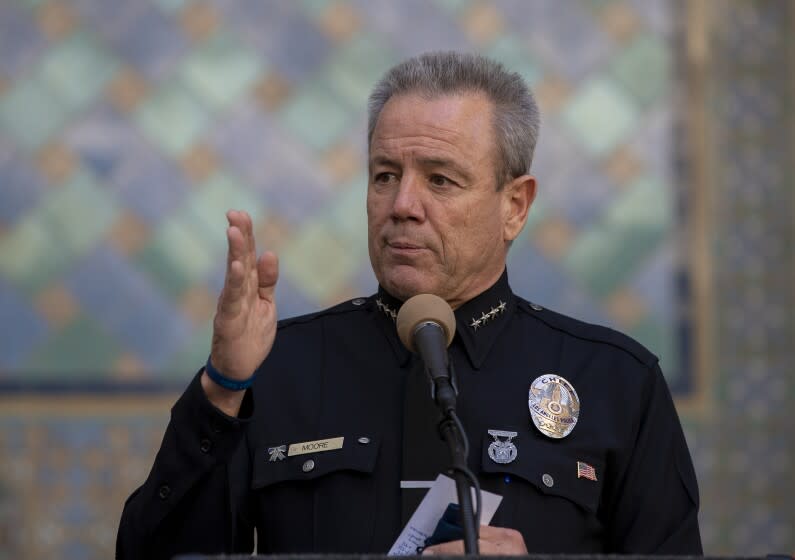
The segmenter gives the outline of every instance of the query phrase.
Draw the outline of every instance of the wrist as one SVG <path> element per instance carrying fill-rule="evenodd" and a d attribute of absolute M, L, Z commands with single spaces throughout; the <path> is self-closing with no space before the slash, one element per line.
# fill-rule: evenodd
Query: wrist
<path fill-rule="evenodd" d="M 233 417 L 237 417 L 239 413 L 246 391 L 228 390 L 214 382 L 207 373 L 206 368 L 202 373 L 200 380 L 201 386 L 210 404 L 228 416 Z"/>
<path fill-rule="evenodd" d="M 227 390 L 232 391 L 242 391 L 250 387 L 253 383 L 256 373 L 256 372 L 247 378 L 242 380 L 231 378 L 226 376 L 212 364 L 212 353 L 207 360 L 205 368 L 205 372 L 214 383 Z"/>

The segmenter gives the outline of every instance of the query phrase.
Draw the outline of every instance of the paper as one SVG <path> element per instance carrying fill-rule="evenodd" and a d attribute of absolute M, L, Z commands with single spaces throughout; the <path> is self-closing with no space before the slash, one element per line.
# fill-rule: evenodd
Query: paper
<path fill-rule="evenodd" d="M 388 553 L 389 556 L 398 556 L 415 555 L 418 547 L 423 546 L 426 539 L 432 535 L 438 522 L 445 511 L 449 503 L 458 503 L 455 481 L 440 473 Z M 481 524 L 485 525 L 489 524 L 502 500 L 501 496 L 485 491 L 481 491 L 482 499 Z M 475 500 L 473 490 L 473 508 Z"/>

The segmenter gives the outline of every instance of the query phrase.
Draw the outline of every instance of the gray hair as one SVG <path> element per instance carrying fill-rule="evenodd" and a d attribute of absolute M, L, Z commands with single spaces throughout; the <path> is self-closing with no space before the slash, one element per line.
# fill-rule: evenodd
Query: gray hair
<path fill-rule="evenodd" d="M 391 68 L 375 86 L 368 100 L 368 144 L 369 148 L 377 121 L 384 106 L 392 96 L 415 93 L 433 98 L 444 95 L 478 92 L 485 94 L 494 105 L 494 129 L 499 156 L 502 160 L 497 163 L 497 183 L 498 189 L 513 178 L 529 173 L 539 130 L 539 111 L 533 95 L 520 75 L 509 71 L 500 63 L 479 55 L 454 52 L 430 52 L 407 60 Z"/>

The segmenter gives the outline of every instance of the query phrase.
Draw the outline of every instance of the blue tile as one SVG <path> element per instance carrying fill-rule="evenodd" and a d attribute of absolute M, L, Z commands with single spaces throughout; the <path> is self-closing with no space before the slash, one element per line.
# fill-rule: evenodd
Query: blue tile
<path fill-rule="evenodd" d="M 67 448 L 71 451 L 84 451 L 94 448 L 103 448 L 107 442 L 104 427 L 89 420 L 77 419 L 65 422 L 60 419 L 58 421 L 48 424 L 48 429 L 51 433 L 51 438 L 59 442 L 59 444 Z"/>
<path fill-rule="evenodd" d="M 15 290 L 0 280 L 0 315 L 4 320 L 13 324 L 13 328 L 4 328 L 0 337 L 0 371 L 13 374 L 13 370 L 23 362 L 29 352 L 46 338 L 49 332 L 49 328 L 46 322 L 32 306 L 29 302 L 19 297 Z"/>
<path fill-rule="evenodd" d="M 680 8 L 674 3 L 663 0 L 629 0 L 628 5 L 628 9 L 634 9 L 636 13 L 645 24 L 650 27 L 652 32 L 665 36 L 673 36 L 677 15 Z"/>
<path fill-rule="evenodd" d="M 79 499 L 68 501 L 60 512 L 59 521 L 66 527 L 78 527 L 82 528 L 93 521 L 96 521 L 95 516 L 94 507 Z M 66 469 L 65 480 L 70 489 L 78 492 L 88 490 L 91 483 L 90 473 L 80 465 L 72 464 Z"/>
<path fill-rule="evenodd" d="M 282 278 L 277 285 L 275 296 L 280 320 L 281 319 L 292 317 L 314 312 L 318 310 L 317 302 L 307 296 L 299 290 L 291 283 Z"/>
<path fill-rule="evenodd" d="M 577 82 L 602 65 L 609 57 L 614 47 L 613 42 L 586 8 L 578 2 L 561 2 L 557 0 L 537 0 L 533 2 L 514 0 L 506 2 L 506 10 L 518 12 L 516 17 L 506 18 L 512 28 L 527 39 L 531 49 L 557 73 L 570 81 Z"/>
<path fill-rule="evenodd" d="M 0 75 L 9 78 L 14 77 L 34 63 L 46 47 L 46 42 L 35 24 L 35 13 L 15 2 L 1 2 L 0 7 Z"/>
<path fill-rule="evenodd" d="M 676 180 L 674 171 L 674 164 L 678 156 L 674 138 L 674 118 L 671 100 L 666 100 L 665 102 L 644 113 L 639 127 L 628 140 L 627 144 L 645 165 L 646 169 L 645 173 L 660 177 L 666 182 L 673 184 Z"/>
<path fill-rule="evenodd" d="M 140 161 L 147 156 L 151 158 L 156 154 L 133 125 L 112 108 L 103 103 L 99 103 L 68 128 L 63 135 L 64 142 L 79 158 L 83 166 L 92 171 L 93 175 L 105 182 L 121 185 L 125 184 L 125 179 L 140 166 Z"/>
<path fill-rule="evenodd" d="M 465 33 L 452 17 L 433 3 L 422 0 L 406 0 L 399 2 L 387 0 L 355 0 L 351 3 L 366 16 L 362 18 L 367 21 L 367 31 L 397 51 L 394 62 L 404 57 L 413 56 L 427 51 L 438 50 L 472 50 L 473 46 L 469 41 Z M 385 67 L 384 72 L 389 68 Z"/>
<path fill-rule="evenodd" d="M 77 265 L 68 278 L 67 283 L 86 312 L 101 324 L 155 373 L 168 361 L 172 353 L 183 344 L 191 334 L 191 326 L 176 307 L 151 284 L 141 272 L 108 248 L 100 248 Z"/>
<path fill-rule="evenodd" d="M 571 276 L 555 263 L 547 259 L 528 244 L 518 251 L 510 250 L 508 256 L 508 270 L 509 280 L 514 292 L 527 299 L 557 312 L 591 323 L 609 325 L 610 321 L 599 304 L 573 283 Z"/>
<path fill-rule="evenodd" d="M 279 22 L 271 34 L 262 34 L 258 50 L 273 66 L 278 74 L 296 83 L 312 76 L 323 64 L 333 50 L 333 46 L 326 37 L 311 20 L 301 15 L 290 15 Z"/>
<path fill-rule="evenodd" d="M 2 153 L 2 148 L 0 148 L 0 195 L 0 223 L 4 223 L 5 227 L 12 227 L 26 212 L 35 207 L 42 195 L 46 190 L 46 182 L 40 174 L 25 157 L 9 151 L 6 158 Z"/>
<path fill-rule="evenodd" d="M 128 209 L 132 210 L 145 221 L 151 225 L 156 225 L 181 205 L 190 190 L 190 185 L 183 173 L 173 161 L 167 159 L 157 152 L 142 148 L 134 161 L 125 158 L 112 179 L 118 197 Z"/>
<path fill-rule="evenodd" d="M 222 155 L 225 162 L 257 192 L 267 204 L 268 211 L 291 222 L 301 223 L 322 208 L 334 191 L 332 182 L 323 172 L 317 162 L 317 157 L 310 153 L 305 146 L 296 141 L 272 119 L 250 105 L 240 105 L 213 133 L 211 142 Z"/>
<path fill-rule="evenodd" d="M 329 40 L 299 7 L 297 2 L 263 2 L 259 0 L 216 0 L 212 3 L 219 11 L 230 28 L 234 29 L 245 42 L 250 45 L 276 69 L 277 73 L 293 82 L 298 82 L 310 76 L 322 65 L 333 48 Z"/>
<path fill-rule="evenodd" d="M 550 117 L 544 124 L 534 159 L 532 170 L 537 179 L 537 203 L 542 201 L 545 207 L 563 216 L 578 228 L 585 227 L 597 217 L 611 200 L 616 191 L 615 183 L 599 169 L 593 165 L 592 160 L 583 153 L 578 143 L 573 140 L 556 118 Z"/>
<path fill-rule="evenodd" d="M 375 293 L 378 287 L 378 282 L 372 269 L 372 268 L 369 258 L 361 264 L 359 268 L 351 278 L 350 283 L 358 296 L 368 296 Z M 365 231 L 361 235 L 366 236 Z"/>
<path fill-rule="evenodd" d="M 147 78 L 157 80 L 167 75 L 179 62 L 189 46 L 178 22 L 147 2 L 92 2 L 92 8 L 87 10 L 87 16 L 99 31 L 105 42 L 118 56 L 135 67 Z"/>
<path fill-rule="evenodd" d="M 673 327 L 678 315 L 680 305 L 677 299 L 675 281 L 678 267 L 682 257 L 679 253 L 674 238 L 670 239 L 656 247 L 653 253 L 649 255 L 630 279 L 628 285 L 635 294 L 640 297 L 651 313 L 656 321 Z"/>

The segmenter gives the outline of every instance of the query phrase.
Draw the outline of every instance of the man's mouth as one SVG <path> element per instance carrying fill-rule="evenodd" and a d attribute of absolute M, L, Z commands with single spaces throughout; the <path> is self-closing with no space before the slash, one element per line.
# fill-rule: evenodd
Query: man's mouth
<path fill-rule="evenodd" d="M 394 252 L 404 254 L 408 254 L 417 253 L 426 249 L 423 246 L 413 243 L 406 241 L 387 241 L 387 248 Z"/>

